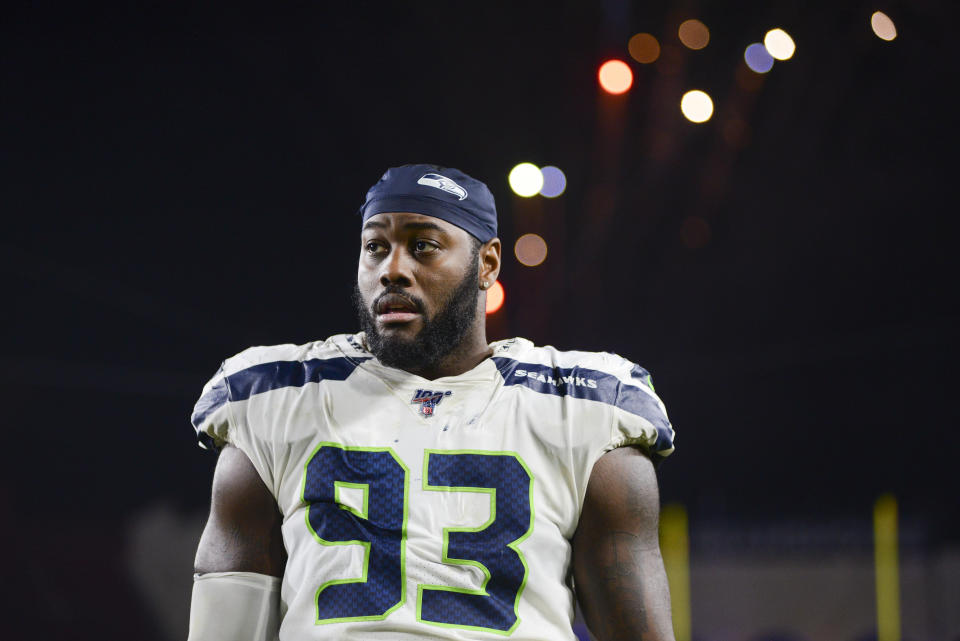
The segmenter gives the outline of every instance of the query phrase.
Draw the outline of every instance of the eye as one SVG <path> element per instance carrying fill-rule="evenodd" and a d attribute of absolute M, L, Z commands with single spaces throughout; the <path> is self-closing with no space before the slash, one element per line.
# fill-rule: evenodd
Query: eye
<path fill-rule="evenodd" d="M 416 240 L 414 244 L 414 248 L 417 254 L 431 254 L 439 250 L 439 246 L 435 243 L 425 240 Z"/>
<path fill-rule="evenodd" d="M 386 250 L 385 246 L 381 243 L 376 241 L 367 241 L 364 245 L 364 250 L 368 255 L 373 256 L 378 256 L 383 254 Z"/>

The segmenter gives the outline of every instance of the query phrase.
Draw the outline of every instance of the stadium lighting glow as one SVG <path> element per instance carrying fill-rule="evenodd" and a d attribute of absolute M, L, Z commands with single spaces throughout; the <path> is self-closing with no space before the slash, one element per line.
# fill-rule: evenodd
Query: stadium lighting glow
<path fill-rule="evenodd" d="M 509 185 L 516 195 L 523 197 L 531 197 L 539 193 L 543 185 L 543 176 L 540 169 L 534 164 L 528 162 L 524 162 L 516 165 L 510 172 L 508 178 Z"/>
<path fill-rule="evenodd" d="M 709 42 L 709 30 L 701 21 L 694 19 L 689 19 L 680 24 L 678 31 L 678 35 L 681 42 L 690 49 L 695 50 L 699 50 L 705 48 Z"/>
<path fill-rule="evenodd" d="M 624 93 L 629 90 L 633 82 L 633 75 L 631 69 L 624 61 L 616 59 L 605 61 L 600 67 L 598 73 L 598 79 L 602 88 L 609 93 L 616 95 Z"/>
<path fill-rule="evenodd" d="M 545 260 L 547 253 L 547 245 L 544 239 L 538 235 L 533 233 L 529 233 L 519 237 L 515 244 L 514 251 L 518 261 L 525 266 L 532 267 L 540 265 Z"/>
<path fill-rule="evenodd" d="M 493 314 L 501 308 L 505 299 L 505 295 L 503 287 L 499 281 L 495 281 L 491 287 L 487 292 L 485 314 Z"/>
<path fill-rule="evenodd" d="M 774 59 L 764 45 L 759 43 L 754 43 L 747 47 L 744 54 L 744 59 L 748 67 L 755 72 L 760 73 L 767 73 L 772 67 L 774 63 Z"/>
<path fill-rule="evenodd" d="M 539 191 L 540 195 L 549 198 L 554 198 L 559 196 L 565 191 L 566 185 L 566 180 L 564 172 L 555 166 L 546 166 L 540 169 L 543 179 L 543 185 Z"/>
<path fill-rule="evenodd" d="M 712 100 L 708 94 L 699 90 L 692 90 L 685 93 L 681 101 L 681 110 L 684 116 L 693 123 L 703 123 L 710 119 L 713 113 L 713 104 Z"/>
<path fill-rule="evenodd" d="M 767 32 L 764 39 L 764 46 L 772 57 L 778 60 L 787 60 L 792 57 L 795 51 L 795 44 L 792 38 L 786 32 L 778 28 Z"/>
<path fill-rule="evenodd" d="M 628 43 L 628 51 L 632 58 L 638 62 L 646 64 L 654 62 L 660 56 L 660 47 L 659 43 L 655 37 L 648 33 L 638 33 L 631 37 Z"/>
<path fill-rule="evenodd" d="M 896 38 L 897 34 L 896 28 L 894 23 L 887 15 L 877 10 L 871 17 L 871 27 L 876 36 L 886 41 L 891 41 Z"/>

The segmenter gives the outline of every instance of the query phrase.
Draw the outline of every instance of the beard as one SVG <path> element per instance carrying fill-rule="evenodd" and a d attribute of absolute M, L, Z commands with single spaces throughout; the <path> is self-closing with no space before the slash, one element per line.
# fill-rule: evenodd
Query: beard
<path fill-rule="evenodd" d="M 376 299 L 370 307 L 364 303 L 358 287 L 354 286 L 353 299 L 360 326 L 364 333 L 368 350 L 385 365 L 405 370 L 422 370 L 436 365 L 459 345 L 475 321 L 477 314 L 477 284 L 479 276 L 479 262 L 475 259 L 470 261 L 473 267 L 465 277 L 453 290 L 445 303 L 431 319 L 425 318 L 423 301 L 395 285 L 388 286 L 381 295 L 388 293 L 400 294 L 415 304 L 423 319 L 423 326 L 416 336 L 409 340 L 397 337 L 385 336 L 378 331 L 373 310 L 376 305 Z"/>

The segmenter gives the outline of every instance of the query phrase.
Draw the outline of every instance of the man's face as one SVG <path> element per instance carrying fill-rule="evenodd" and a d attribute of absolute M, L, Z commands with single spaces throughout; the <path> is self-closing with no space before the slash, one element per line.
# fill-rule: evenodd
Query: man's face
<path fill-rule="evenodd" d="M 357 284 L 354 298 L 361 327 L 366 333 L 368 347 L 385 365 L 407 369 L 419 369 L 433 365 L 458 345 L 474 323 L 478 313 L 479 288 L 479 263 L 476 242 L 465 230 L 439 219 L 415 213 L 382 213 L 369 218 L 362 231 Z"/>

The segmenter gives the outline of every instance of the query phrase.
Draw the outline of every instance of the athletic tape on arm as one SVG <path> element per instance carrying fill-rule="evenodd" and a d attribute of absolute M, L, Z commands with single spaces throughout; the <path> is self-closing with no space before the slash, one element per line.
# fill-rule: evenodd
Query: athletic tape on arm
<path fill-rule="evenodd" d="M 279 578 L 248 572 L 217 572 L 194 576 L 188 641 L 277 641 L 280 621 Z"/>

